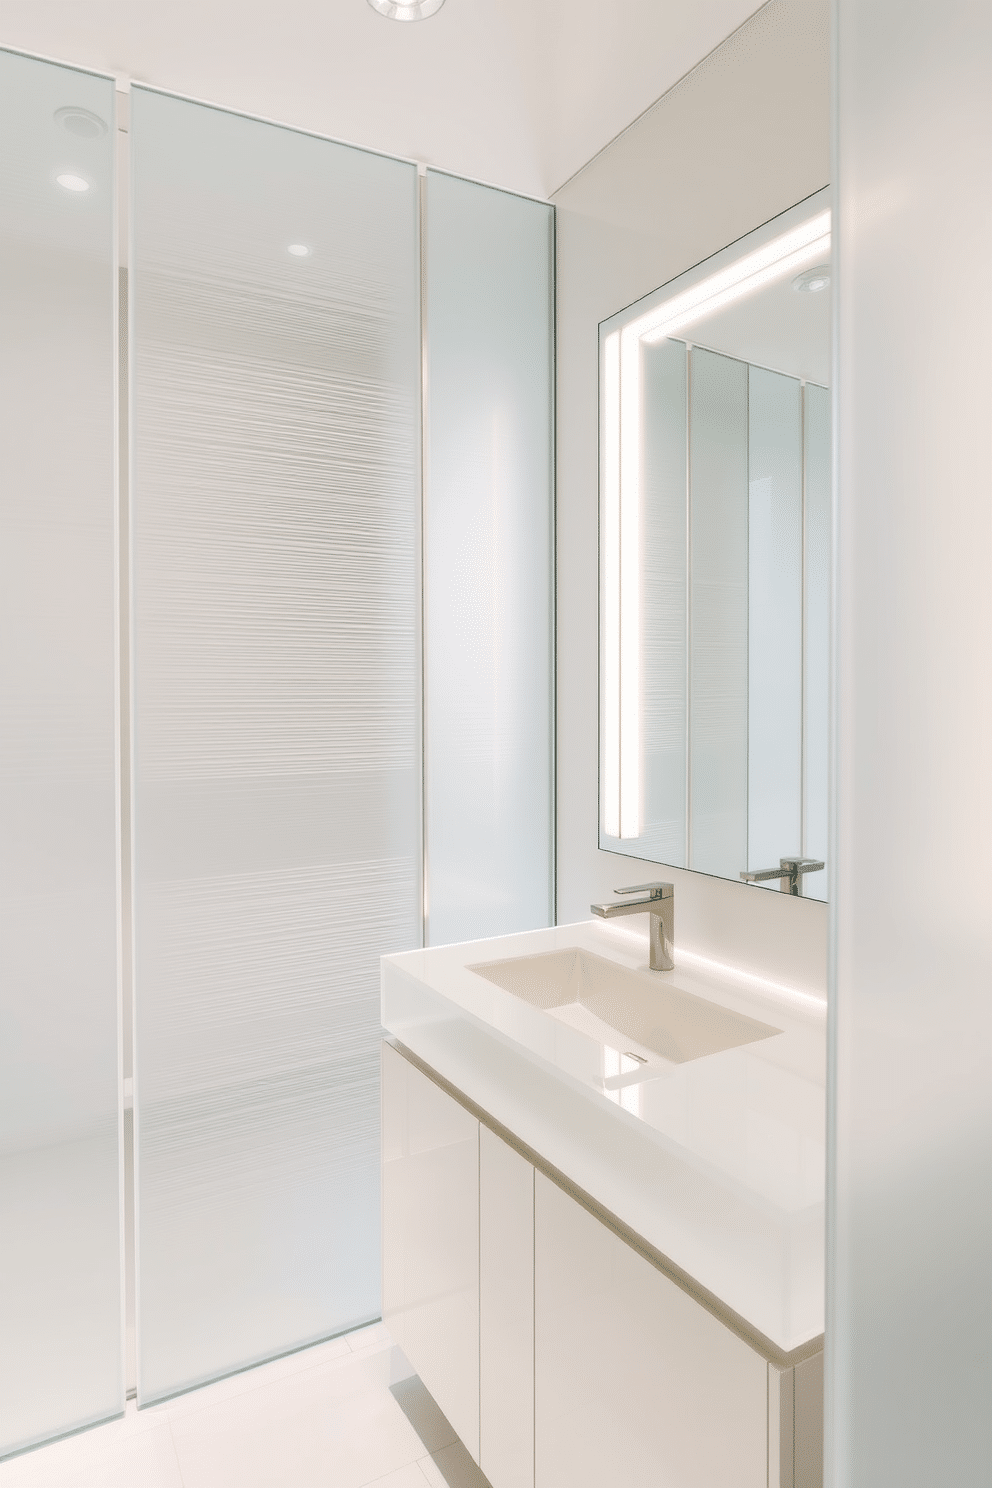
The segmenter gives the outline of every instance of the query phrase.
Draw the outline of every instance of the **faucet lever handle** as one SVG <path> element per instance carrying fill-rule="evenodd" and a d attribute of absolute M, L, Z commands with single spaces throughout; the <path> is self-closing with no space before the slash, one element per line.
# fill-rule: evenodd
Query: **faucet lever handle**
<path fill-rule="evenodd" d="M 662 900 L 674 897 L 674 884 L 667 882 L 654 882 L 644 884 L 615 889 L 614 894 L 619 895 L 625 895 L 634 893 L 649 892 L 651 900 Z"/>
<path fill-rule="evenodd" d="M 821 871 L 826 866 L 823 861 L 800 857 L 782 857 L 779 869 L 741 871 L 740 877 L 744 882 L 758 883 L 777 879 L 781 881 L 784 891 L 796 896 L 802 896 L 802 877 L 807 873 Z"/>

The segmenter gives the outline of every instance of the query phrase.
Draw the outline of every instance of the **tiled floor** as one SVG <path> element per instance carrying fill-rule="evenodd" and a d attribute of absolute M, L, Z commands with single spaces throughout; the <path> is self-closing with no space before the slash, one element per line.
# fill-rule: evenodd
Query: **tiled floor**
<path fill-rule="evenodd" d="M 124 1418 L 0 1463 L 0 1488 L 369 1488 L 487 1488 L 486 1482 L 381 1323 L 259 1367 L 138 1413 L 131 1401 Z"/>

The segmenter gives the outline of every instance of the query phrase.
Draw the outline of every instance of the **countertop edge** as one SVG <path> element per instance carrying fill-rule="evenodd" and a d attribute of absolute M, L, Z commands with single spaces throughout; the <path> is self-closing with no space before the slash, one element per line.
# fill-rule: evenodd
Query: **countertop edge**
<path fill-rule="evenodd" d="M 821 1353 L 825 1336 L 821 1333 L 787 1353 L 617 1217 L 598 1200 L 573 1182 L 545 1158 L 519 1139 L 513 1132 L 442 1076 L 392 1034 L 385 1033 L 382 1040 L 404 1058 L 594 1217 L 609 1228 L 632 1249 L 671 1281 L 768 1362 L 780 1370 L 790 1369 Z"/>

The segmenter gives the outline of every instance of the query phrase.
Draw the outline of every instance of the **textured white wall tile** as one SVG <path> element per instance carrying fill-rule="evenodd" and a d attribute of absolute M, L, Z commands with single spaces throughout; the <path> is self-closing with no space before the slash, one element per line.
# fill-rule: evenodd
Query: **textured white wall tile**
<path fill-rule="evenodd" d="M 376 1316 L 379 1310 L 378 956 L 420 942 L 419 700 L 416 579 L 420 361 L 416 178 L 414 167 L 139 89 L 133 91 L 133 514 L 134 772 L 139 1389 L 144 1401 Z"/>

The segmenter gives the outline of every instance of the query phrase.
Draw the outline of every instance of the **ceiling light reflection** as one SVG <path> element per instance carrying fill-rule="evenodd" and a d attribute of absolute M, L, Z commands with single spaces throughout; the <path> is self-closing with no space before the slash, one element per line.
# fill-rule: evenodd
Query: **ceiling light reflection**
<path fill-rule="evenodd" d="M 371 7 L 386 18 L 399 21 L 416 21 L 430 17 L 440 9 L 445 0 L 368 0 Z"/>

